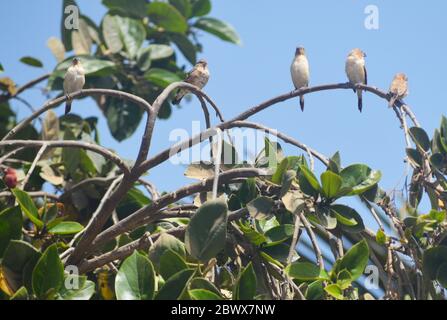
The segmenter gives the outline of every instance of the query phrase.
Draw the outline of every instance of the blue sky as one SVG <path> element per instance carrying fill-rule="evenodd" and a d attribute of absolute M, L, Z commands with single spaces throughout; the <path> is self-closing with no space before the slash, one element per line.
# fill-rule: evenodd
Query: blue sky
<path fill-rule="evenodd" d="M 430 135 L 439 124 L 443 109 L 443 78 L 446 73 L 447 65 L 443 60 L 447 48 L 443 23 L 447 5 L 444 1 L 410 2 L 401 0 L 389 1 L 342 0 L 338 1 L 255 0 L 214 0 L 211 15 L 227 21 L 235 27 L 243 41 L 243 46 L 236 46 L 204 34 L 201 38 L 204 46 L 203 56 L 208 60 L 212 75 L 206 91 L 222 109 L 226 118 L 231 118 L 249 107 L 275 96 L 293 90 L 289 69 L 296 45 L 306 46 L 311 68 L 311 85 L 345 82 L 344 63 L 347 53 L 354 47 L 362 48 L 367 54 L 367 65 L 370 84 L 387 90 L 394 74 L 402 71 L 408 74 L 411 94 L 406 100 Z M 301 113 L 297 99 L 279 104 L 250 119 L 278 129 L 327 155 L 340 151 L 344 165 L 361 162 L 383 172 L 382 187 L 388 190 L 400 183 L 405 169 L 404 158 L 404 139 L 397 120 L 384 101 L 370 94 L 365 94 L 363 114 L 357 111 L 355 95 L 350 90 L 325 92 L 306 96 L 306 111 Z M 23 65 L 17 60 L 29 54 L 42 60 L 47 71 L 51 71 L 56 63 L 45 43 L 50 36 L 60 37 L 61 1 L 47 0 L 31 1 L 1 1 L 0 8 L 1 44 L 0 61 L 6 69 L 3 75 L 12 76 L 19 85 L 42 74 L 42 70 Z M 191 129 L 191 121 L 203 119 L 196 100 L 175 111 L 169 120 L 157 122 L 151 155 L 169 146 L 168 136 L 172 129 L 179 128 Z M 142 130 L 141 126 L 132 138 L 120 143 L 111 138 L 103 117 L 90 99 L 76 102 L 75 111 L 83 116 L 99 116 L 103 144 L 116 150 L 125 158 L 135 158 Z M 184 167 L 166 164 L 151 171 L 148 178 L 159 186 L 161 190 L 171 190 L 191 181 L 183 177 Z M 78 0 L 81 11 L 99 22 L 105 11 L 100 1 Z M 367 5 L 377 5 L 380 15 L 379 30 L 367 30 L 364 26 L 365 15 L 364 10 Z M 37 109 L 46 100 L 37 89 L 24 95 Z M 23 105 L 14 101 L 14 107 L 21 117 L 29 113 Z M 296 149 L 285 147 L 288 154 L 296 154 Z M 62 114 L 62 107 L 56 111 Z"/>

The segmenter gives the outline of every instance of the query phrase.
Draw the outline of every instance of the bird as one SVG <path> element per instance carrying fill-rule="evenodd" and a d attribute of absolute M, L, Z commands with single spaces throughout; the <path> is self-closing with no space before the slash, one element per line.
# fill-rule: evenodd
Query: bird
<path fill-rule="evenodd" d="M 303 47 L 298 47 L 295 52 L 295 56 L 290 67 L 292 79 L 295 89 L 300 89 L 304 87 L 308 87 L 309 83 L 309 65 L 305 50 Z M 304 111 L 304 96 L 300 94 L 300 106 L 302 111 Z"/>
<path fill-rule="evenodd" d="M 365 65 L 365 60 L 366 54 L 360 49 L 356 48 L 351 51 L 348 56 L 346 62 L 345 70 L 350 83 L 353 85 L 362 84 L 367 85 L 368 82 L 367 77 L 367 71 Z M 358 108 L 361 113 L 363 108 L 362 95 L 362 90 L 354 88 L 354 92 L 357 92 L 358 98 Z"/>
<path fill-rule="evenodd" d="M 67 97 L 65 109 L 65 115 L 69 113 L 71 109 L 72 99 L 70 94 L 81 90 L 85 83 L 85 72 L 81 62 L 78 58 L 74 58 L 71 65 L 68 69 L 64 77 L 64 84 L 63 82 L 64 93 Z"/>
<path fill-rule="evenodd" d="M 409 93 L 408 86 L 408 80 L 407 76 L 403 73 L 397 73 L 394 78 L 391 84 L 389 92 L 391 96 L 391 98 L 389 102 L 389 108 L 393 107 L 396 101 L 405 98 L 408 94 Z"/>
<path fill-rule="evenodd" d="M 201 58 L 196 64 L 190 72 L 186 76 L 184 82 L 189 83 L 199 88 L 199 89 L 203 89 L 207 83 L 209 79 L 210 75 L 207 61 Z M 172 102 L 174 105 L 178 105 L 186 94 L 188 93 L 188 89 L 180 89 L 177 93 Z"/>

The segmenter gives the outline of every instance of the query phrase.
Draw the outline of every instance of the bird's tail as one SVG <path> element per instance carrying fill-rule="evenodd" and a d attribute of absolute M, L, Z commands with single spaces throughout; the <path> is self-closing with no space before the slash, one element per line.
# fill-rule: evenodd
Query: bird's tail
<path fill-rule="evenodd" d="M 175 96 L 172 102 L 174 105 L 178 105 L 186 94 L 187 92 L 184 90 L 179 90 L 177 94 Z"/>
<path fill-rule="evenodd" d="M 65 115 L 67 115 L 71 110 L 72 101 L 71 100 L 67 100 L 66 102 L 65 109 Z"/>
<path fill-rule="evenodd" d="M 392 108 L 394 105 L 397 99 L 397 96 L 395 95 L 393 95 L 389 101 L 389 108 Z"/>
<path fill-rule="evenodd" d="M 304 96 L 300 96 L 300 106 L 302 111 L 304 111 Z"/>
<path fill-rule="evenodd" d="M 363 90 L 357 90 L 358 100 L 358 108 L 360 112 L 362 112 L 363 106 L 362 91 Z"/>

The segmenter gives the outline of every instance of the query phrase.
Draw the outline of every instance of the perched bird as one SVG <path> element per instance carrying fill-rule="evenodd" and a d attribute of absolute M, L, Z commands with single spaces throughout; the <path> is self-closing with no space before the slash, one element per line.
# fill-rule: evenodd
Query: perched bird
<path fill-rule="evenodd" d="M 366 54 L 359 49 L 353 49 L 349 54 L 347 58 L 345 68 L 349 81 L 352 85 L 363 84 L 367 85 L 367 73 L 365 65 L 365 60 Z M 354 89 L 354 92 L 357 92 L 358 98 L 358 108 L 361 113 L 363 106 L 362 99 L 362 90 Z"/>
<path fill-rule="evenodd" d="M 405 98 L 408 94 L 409 93 L 408 86 L 408 80 L 407 76 L 403 73 L 400 73 L 396 74 L 391 84 L 390 89 L 391 98 L 389 102 L 389 108 L 393 107 L 396 101 Z"/>
<path fill-rule="evenodd" d="M 193 85 L 201 89 L 206 85 L 209 79 L 210 74 L 208 68 L 208 64 L 205 60 L 201 59 L 197 63 L 193 68 L 187 75 L 184 81 Z M 188 93 L 188 89 L 180 89 L 172 102 L 176 105 L 179 104 L 183 97 Z"/>
<path fill-rule="evenodd" d="M 63 89 L 64 87 L 64 93 L 67 97 L 66 105 L 65 110 L 65 114 L 69 113 L 71 109 L 72 99 L 70 96 L 70 94 L 81 90 L 85 83 L 85 72 L 83 67 L 79 59 L 74 58 L 70 67 L 68 68 L 64 78 Z"/>
<path fill-rule="evenodd" d="M 291 69 L 291 74 L 293 83 L 296 89 L 300 89 L 309 85 L 309 66 L 304 47 L 298 47 L 295 52 L 295 56 L 292 62 Z M 301 110 L 304 111 L 304 96 L 300 95 L 300 102 Z"/>

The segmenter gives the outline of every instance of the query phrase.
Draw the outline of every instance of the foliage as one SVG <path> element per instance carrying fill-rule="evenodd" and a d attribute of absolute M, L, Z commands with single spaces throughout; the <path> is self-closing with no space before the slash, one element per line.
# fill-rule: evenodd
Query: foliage
<path fill-rule="evenodd" d="M 291 155 L 285 154 L 280 144 L 266 137 L 264 147 L 253 164 L 231 162 L 221 166 L 217 189 L 212 190 L 214 163 L 194 163 L 186 169 L 185 175 L 200 182 L 170 193 L 159 194 L 154 186 L 145 180 L 144 174 L 152 167 L 138 161 L 123 161 L 116 153 L 101 146 L 96 118 L 83 118 L 75 114 L 58 117 L 51 110 L 46 113 L 41 128 L 30 125 L 17 128 L 18 120 L 8 101 L 17 94 L 17 87 L 11 78 L 0 78 L 0 135 L 28 141 L 21 150 L 14 142 L 0 144 L 0 166 L 14 169 L 14 184 L 0 182 L 0 299 L 63 299 L 145 300 L 184 299 L 200 300 L 305 299 L 355 300 L 370 298 L 371 292 L 365 284 L 366 266 L 373 265 L 380 270 L 379 295 L 386 299 L 442 299 L 447 283 L 446 177 L 447 173 L 447 117 L 431 138 L 418 124 L 404 132 L 412 139 L 413 146 L 405 152 L 414 172 L 402 210 L 397 210 L 394 199 L 380 188 L 381 173 L 364 164 L 342 165 L 340 153 L 327 158 L 295 141 L 284 139 L 303 150 Z M 108 122 L 112 135 L 120 141 L 133 134 L 144 113 L 134 98 L 139 97 L 152 103 L 166 87 L 184 78 L 184 68 L 178 65 L 179 52 L 193 65 L 203 48 L 197 39 L 198 32 L 204 31 L 238 45 L 240 40 L 235 31 L 226 23 L 209 16 L 211 5 L 209 0 L 132 1 L 104 0 L 103 4 L 108 9 L 99 26 L 82 14 L 78 31 L 62 30 L 61 41 L 54 37 L 47 42 L 58 62 L 48 79 L 48 90 L 58 92 L 61 88 L 61 79 L 73 55 L 81 56 L 87 75 L 87 87 L 120 90 L 118 96 L 104 94 L 95 100 Z M 169 98 L 152 117 L 168 118 L 171 113 Z M 36 68 L 42 67 L 42 62 L 26 55 L 19 61 Z M 93 234 L 78 260 L 74 257 L 83 240 Z M 222 145 L 235 159 L 239 158 L 234 146 L 228 141 Z M 370 230 L 367 216 L 371 213 L 379 226 L 378 230 Z M 358 198 L 367 210 L 351 208 L 352 197 Z M 419 207 L 424 198 L 432 204 L 430 212 L 423 212 Z M 167 161 L 162 152 L 147 162 Z M 315 157 L 324 164 L 322 171 L 314 168 Z M 73 266 L 80 267 L 81 275 L 70 271 Z M 124 92 L 132 93 L 131 98 L 123 101 Z M 142 141 L 150 143 L 151 136 L 144 136 Z M 46 146 L 37 151 L 33 143 Z M 395 109 L 401 113 L 404 107 L 398 104 Z M 191 205 L 182 200 L 190 195 Z M 76 2 L 65 0 L 64 6 Z M 96 223 L 89 224 L 94 214 Z"/>

